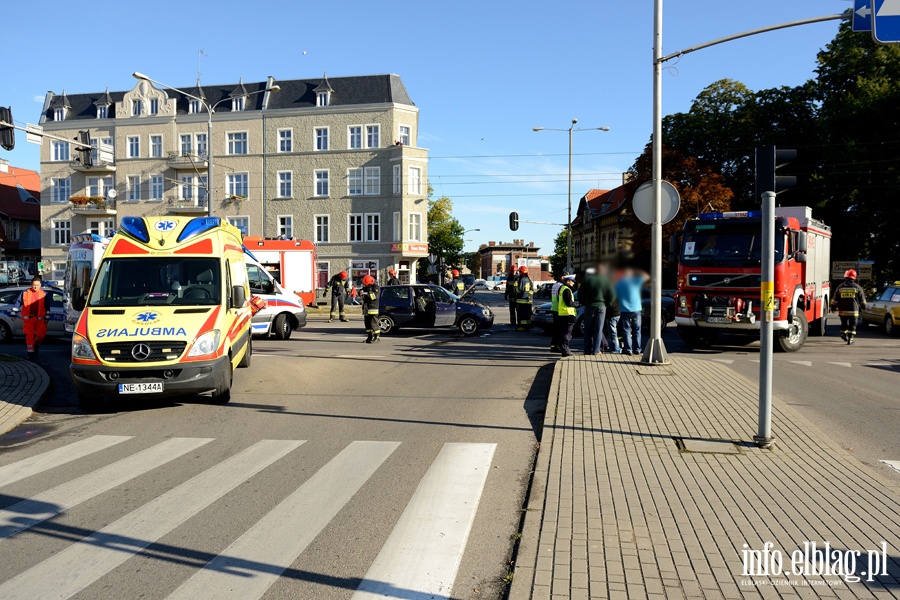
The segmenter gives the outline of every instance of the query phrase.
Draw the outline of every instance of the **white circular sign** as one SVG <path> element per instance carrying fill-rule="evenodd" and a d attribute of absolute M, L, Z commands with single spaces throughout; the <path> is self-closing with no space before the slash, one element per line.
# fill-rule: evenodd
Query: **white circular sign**
<path fill-rule="evenodd" d="M 106 194 L 109 199 L 115 199 L 117 196 L 117 191 L 113 188 L 111 188 L 107 190 Z"/>
<path fill-rule="evenodd" d="M 652 224 L 654 216 L 653 203 L 653 193 L 652 182 L 646 182 L 637 189 L 632 199 L 632 209 L 636 217 L 645 224 Z M 664 180 L 661 183 L 661 223 L 665 224 L 673 220 L 680 208 L 680 196 L 676 188 L 670 183 Z"/>
<path fill-rule="evenodd" d="M 173 230 L 176 226 L 176 222 L 171 220 L 160 220 L 155 224 L 155 228 L 157 231 L 164 232 Z"/>

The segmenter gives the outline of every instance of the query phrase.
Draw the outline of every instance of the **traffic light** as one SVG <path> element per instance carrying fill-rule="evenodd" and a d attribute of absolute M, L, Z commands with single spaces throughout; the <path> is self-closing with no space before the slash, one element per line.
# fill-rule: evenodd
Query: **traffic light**
<path fill-rule="evenodd" d="M 0 147 L 10 151 L 14 149 L 15 145 L 15 138 L 12 115 L 11 111 L 11 107 L 0 107 L 0 120 L 9 124 L 7 125 L 0 125 Z"/>
<path fill-rule="evenodd" d="M 519 226 L 518 212 L 511 212 L 509 216 L 509 226 L 511 231 L 517 231 Z"/>
<path fill-rule="evenodd" d="M 81 145 L 78 150 L 82 156 L 82 165 L 85 167 L 91 167 L 93 164 L 93 159 L 90 133 L 87 131 L 79 131 L 77 140 Z"/>
<path fill-rule="evenodd" d="M 796 159 L 798 152 L 794 149 L 778 149 L 773 145 L 756 147 L 755 164 L 755 200 L 759 202 L 762 194 L 769 191 L 778 192 L 795 186 L 797 182 L 796 176 L 785 176 L 775 174 L 778 168 Z"/>

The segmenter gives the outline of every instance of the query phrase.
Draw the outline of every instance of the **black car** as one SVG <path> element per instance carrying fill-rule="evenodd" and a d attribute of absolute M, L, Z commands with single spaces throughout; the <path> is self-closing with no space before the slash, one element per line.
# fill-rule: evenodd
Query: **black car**
<path fill-rule="evenodd" d="M 474 334 L 478 330 L 492 327 L 494 318 L 492 311 L 487 306 L 458 297 L 437 285 L 408 285 L 386 286 L 380 289 L 379 308 L 379 325 L 382 333 L 390 333 L 401 327 L 420 328 L 445 327 L 457 327 L 466 335 Z"/>

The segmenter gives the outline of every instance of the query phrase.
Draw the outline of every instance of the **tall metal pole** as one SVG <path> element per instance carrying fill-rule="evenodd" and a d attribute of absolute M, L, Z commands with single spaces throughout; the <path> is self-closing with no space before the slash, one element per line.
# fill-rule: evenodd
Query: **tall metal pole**
<path fill-rule="evenodd" d="M 568 207 L 567 230 L 567 258 L 566 269 L 571 275 L 572 271 L 572 236 L 571 232 L 572 212 L 572 169 L 573 147 L 573 128 L 578 119 L 573 119 L 572 124 L 569 129 L 568 168 Z"/>
<path fill-rule="evenodd" d="M 776 193 L 772 191 L 762 192 L 762 242 L 763 260 L 761 266 L 761 323 L 759 387 L 759 411 L 758 434 L 753 438 L 756 445 L 763 448 L 771 447 L 775 441 L 772 431 L 772 387 L 773 375 L 772 371 L 774 334 L 773 326 L 774 306 L 774 267 L 775 245 L 775 203 Z"/>
<path fill-rule="evenodd" d="M 213 132 L 212 109 L 207 103 L 208 119 L 207 146 L 208 178 L 207 187 L 207 214 L 209 217 L 213 216 L 213 205 L 215 184 L 213 177 Z"/>
<path fill-rule="evenodd" d="M 647 343 L 642 358 L 642 363 L 657 365 L 668 364 L 668 358 L 661 334 L 662 223 L 661 207 L 662 153 L 662 46 L 663 0 L 654 0 L 654 47 L 653 68 L 654 72 L 653 95 L 652 181 L 653 195 L 653 215 L 651 250 L 651 319 L 650 338 Z"/>

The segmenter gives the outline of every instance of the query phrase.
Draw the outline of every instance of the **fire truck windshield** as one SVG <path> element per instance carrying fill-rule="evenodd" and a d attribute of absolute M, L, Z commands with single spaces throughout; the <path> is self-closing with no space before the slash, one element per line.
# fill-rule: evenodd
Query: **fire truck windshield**
<path fill-rule="evenodd" d="M 759 224 L 735 223 L 718 223 L 702 222 L 695 224 L 694 229 L 685 232 L 682 248 L 681 264 L 695 266 L 724 264 L 737 267 L 752 267 L 761 265 L 761 246 L 762 238 Z M 783 259 L 784 237 L 783 232 L 777 232 L 775 244 L 775 263 L 779 262 Z"/>

